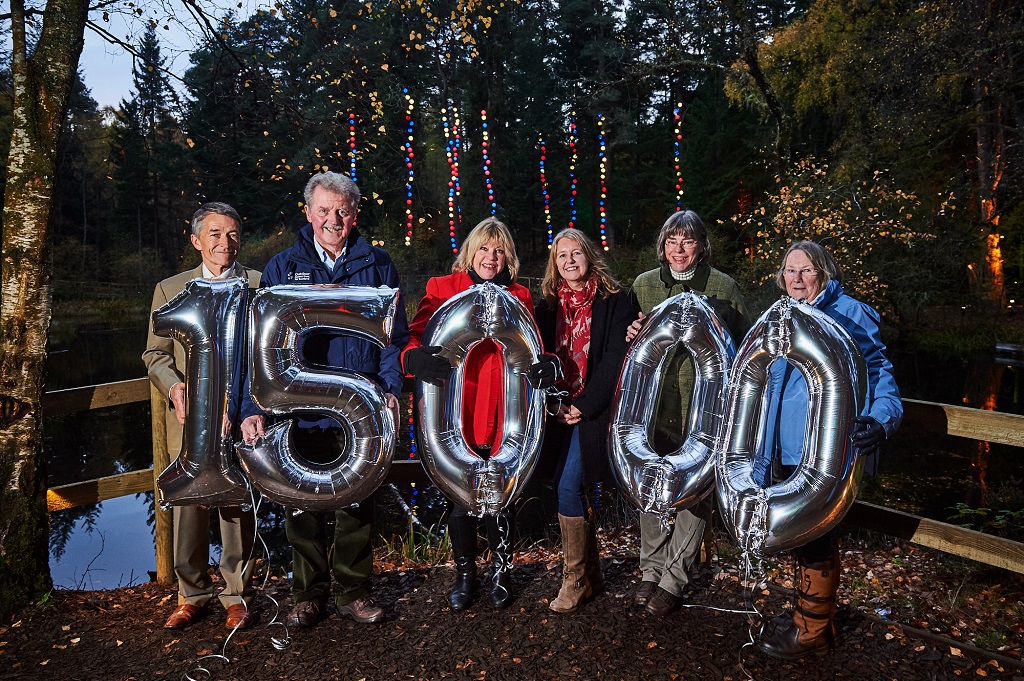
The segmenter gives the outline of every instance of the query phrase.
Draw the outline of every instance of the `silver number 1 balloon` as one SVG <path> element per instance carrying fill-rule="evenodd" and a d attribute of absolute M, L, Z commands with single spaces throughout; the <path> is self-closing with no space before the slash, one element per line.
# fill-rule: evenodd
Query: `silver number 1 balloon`
<path fill-rule="evenodd" d="M 162 504 L 223 506 L 241 504 L 247 502 L 247 485 L 232 456 L 230 432 L 225 432 L 229 399 L 240 371 L 244 337 L 244 315 L 248 290 L 247 282 L 242 277 L 223 280 L 192 279 L 178 295 L 152 313 L 153 329 L 156 335 L 173 338 L 184 347 L 186 360 L 185 395 L 186 413 L 180 455 L 157 477 Z"/>
<path fill-rule="evenodd" d="M 445 302 L 431 317 L 424 332 L 423 345 L 441 345 L 441 355 L 454 365 L 453 374 L 440 387 L 418 380 L 414 384 L 419 413 L 418 429 L 421 459 L 430 478 L 447 497 L 477 515 L 496 514 L 511 504 L 521 491 L 536 465 L 543 433 L 545 392 L 529 385 L 525 375 L 542 352 L 539 332 L 529 311 L 519 300 L 497 285 L 486 283 L 473 286 Z M 464 361 L 473 346 L 489 338 L 501 348 L 504 360 L 504 412 L 503 437 L 499 448 L 485 461 L 469 448 L 462 432 Z"/>
<path fill-rule="evenodd" d="M 717 492 L 726 525 L 744 550 L 756 558 L 804 545 L 837 525 L 855 500 L 859 479 L 856 453 L 848 445 L 851 421 L 863 408 L 867 387 L 866 367 L 858 346 L 842 326 L 823 312 L 785 296 L 763 314 L 746 336 L 733 365 L 729 389 L 727 428 L 718 459 Z M 775 361 L 791 362 L 801 373 L 808 386 L 807 416 L 803 444 L 803 457 L 794 474 L 786 480 L 763 488 L 754 478 L 753 465 L 763 443 L 765 429 L 777 426 L 766 424 L 765 403 L 769 368 Z"/>
<path fill-rule="evenodd" d="M 323 465 L 306 460 L 293 446 L 291 437 L 292 419 L 276 425 L 253 445 L 239 444 L 235 449 L 254 487 L 273 501 L 306 511 L 341 509 L 367 498 L 385 478 L 390 467 L 395 437 L 395 426 L 381 389 L 371 380 L 353 371 L 305 364 L 300 353 L 302 342 L 310 333 L 325 330 L 353 335 L 384 347 L 389 343 L 399 293 L 397 289 L 331 285 L 313 286 L 275 286 L 257 292 L 250 307 L 249 326 L 251 350 L 251 395 L 261 409 L 276 415 L 316 412 L 331 415 L 347 434 L 348 450 L 338 461 Z"/>
<path fill-rule="evenodd" d="M 731 337 L 704 298 L 692 293 L 682 293 L 663 302 L 652 311 L 632 344 L 621 372 L 615 398 L 609 448 L 612 466 L 621 488 L 641 511 L 667 516 L 692 505 L 712 491 L 714 487 L 716 445 L 721 436 L 730 364 L 735 353 Z M 695 378 L 688 420 L 687 438 L 675 452 L 661 457 L 650 445 L 650 432 L 659 390 L 663 380 L 678 380 L 676 376 L 664 376 L 669 350 L 681 344 L 693 359 Z"/>

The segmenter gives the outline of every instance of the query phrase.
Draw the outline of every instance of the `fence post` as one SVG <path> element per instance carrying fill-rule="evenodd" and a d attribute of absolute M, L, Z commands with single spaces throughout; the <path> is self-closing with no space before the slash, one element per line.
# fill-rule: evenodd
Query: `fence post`
<path fill-rule="evenodd" d="M 169 454 L 167 450 L 166 423 L 167 399 L 156 387 L 150 384 L 153 461 L 156 565 L 156 577 L 158 583 L 168 585 L 174 583 L 173 558 L 173 512 L 161 510 L 159 502 L 160 497 L 156 482 L 158 477 L 169 464 Z"/>

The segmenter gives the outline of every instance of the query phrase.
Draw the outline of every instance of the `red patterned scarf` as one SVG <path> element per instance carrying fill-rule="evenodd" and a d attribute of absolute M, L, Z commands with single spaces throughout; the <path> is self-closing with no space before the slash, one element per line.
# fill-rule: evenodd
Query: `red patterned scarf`
<path fill-rule="evenodd" d="M 579 396 L 584 387 L 591 338 L 592 306 L 597 290 L 597 277 L 589 276 L 582 290 L 573 290 L 564 280 L 558 288 L 559 310 L 556 325 L 556 355 L 562 363 L 564 378 L 560 385 L 564 389 L 568 390 L 573 397 Z"/>

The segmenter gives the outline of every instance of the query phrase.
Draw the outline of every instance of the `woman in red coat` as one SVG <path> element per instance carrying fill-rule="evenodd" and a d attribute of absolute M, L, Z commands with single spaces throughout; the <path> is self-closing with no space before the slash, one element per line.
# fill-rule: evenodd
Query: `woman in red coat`
<path fill-rule="evenodd" d="M 422 347 L 422 334 L 433 313 L 449 299 L 476 284 L 490 282 L 503 286 L 533 313 L 531 294 L 526 287 L 514 282 L 520 265 L 510 233 L 503 223 L 492 217 L 480 222 L 466 238 L 449 275 L 429 279 L 424 296 L 410 325 L 410 340 L 402 354 L 405 372 L 427 382 L 439 382 L 450 377 L 452 368 L 448 360 L 438 355 L 440 346 Z M 473 347 L 464 360 L 465 370 L 462 423 L 464 436 L 469 446 L 484 458 L 499 447 L 502 439 L 502 417 L 504 409 L 503 380 L 504 364 L 499 346 L 491 340 L 484 340 Z M 476 574 L 477 540 L 476 518 L 454 503 L 448 522 L 448 534 L 453 552 L 457 575 L 450 600 L 453 611 L 464 610 L 472 601 Z M 491 602 L 496 607 L 506 607 L 511 600 L 511 522 L 506 511 L 496 516 L 487 516 L 486 522 L 493 567 Z M 531 380 L 540 388 L 553 383 L 555 371 L 550 359 L 543 359 L 530 370 Z"/>

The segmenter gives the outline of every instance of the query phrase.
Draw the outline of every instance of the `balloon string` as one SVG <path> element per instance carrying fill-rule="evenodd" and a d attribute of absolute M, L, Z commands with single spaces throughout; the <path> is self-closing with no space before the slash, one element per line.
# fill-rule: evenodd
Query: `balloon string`
<path fill-rule="evenodd" d="M 748 639 L 737 652 L 739 669 L 745 674 L 747 679 L 751 681 L 755 678 L 744 666 L 744 655 L 756 644 L 763 632 L 765 623 L 764 615 L 758 607 L 754 597 L 755 589 L 762 587 L 767 581 L 767 575 L 763 560 L 759 554 L 753 554 L 745 550 L 741 557 L 743 565 L 743 593 L 745 612 L 748 616 Z"/>
<path fill-rule="evenodd" d="M 283 638 L 271 637 L 271 642 L 274 648 L 280 651 L 289 647 L 291 643 L 286 623 L 277 620 L 280 614 L 280 604 L 266 591 L 270 576 L 270 556 L 269 549 L 258 527 L 258 512 L 263 500 L 261 495 L 257 500 L 255 491 L 246 479 L 247 490 L 249 497 L 249 507 L 252 511 L 254 519 L 253 539 L 248 556 L 242 566 L 242 574 L 246 573 L 250 564 L 256 560 L 255 552 L 258 543 L 267 568 L 264 572 L 262 582 L 254 591 L 271 602 L 274 608 L 274 616 L 266 626 L 278 625 L 284 627 L 285 633 Z M 212 678 L 211 671 L 203 666 L 204 660 L 217 659 L 230 664 L 230 659 L 227 655 L 227 646 L 241 626 L 240 621 L 226 637 L 220 652 L 203 656 L 196 660 L 196 666 L 184 672 L 181 678 L 185 681 L 201 681 Z M 249 606 L 243 599 L 242 604 L 249 613 Z"/>
<path fill-rule="evenodd" d="M 498 575 L 510 571 L 512 567 L 512 556 L 510 536 L 511 532 L 511 521 L 509 515 L 499 513 L 495 519 L 499 543 L 496 552 L 493 548 L 491 553 L 497 555 L 493 561 L 494 573 L 492 577 L 494 591 L 500 587 L 505 593 L 501 596 L 502 600 L 509 595 L 508 591 L 498 584 Z"/>

